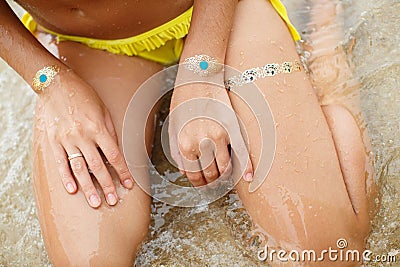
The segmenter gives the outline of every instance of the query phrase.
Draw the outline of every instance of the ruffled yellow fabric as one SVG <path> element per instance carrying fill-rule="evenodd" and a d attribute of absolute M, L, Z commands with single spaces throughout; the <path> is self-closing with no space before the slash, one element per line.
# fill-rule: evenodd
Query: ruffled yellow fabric
<path fill-rule="evenodd" d="M 166 23 L 158 27 L 144 33 L 131 37 L 122 39 L 110 40 L 97 39 L 85 37 L 60 34 L 52 31 L 40 26 L 40 29 L 55 36 L 58 41 L 70 41 L 82 43 L 92 48 L 104 50 L 114 54 L 119 54 L 131 56 L 137 56 L 166 65 L 170 65 L 178 62 L 183 49 L 183 42 L 182 38 L 188 34 L 192 16 L 193 6 L 181 15 Z M 301 40 L 300 35 L 290 21 L 285 7 L 280 0 L 270 0 L 271 4 L 286 23 L 295 41 Z M 26 28 L 33 33 L 37 30 L 37 24 L 27 12 L 21 19 Z"/>
<path fill-rule="evenodd" d="M 281 17 L 285 22 L 287 25 L 292 36 L 295 41 L 297 41 L 301 40 L 301 36 L 291 22 L 287 13 L 287 11 L 285 7 L 281 1 L 279 0 L 270 0 L 271 3 L 274 8 Z"/>
<path fill-rule="evenodd" d="M 114 54 L 121 54 L 131 56 L 137 56 L 160 63 L 165 65 L 169 65 L 177 62 L 183 49 L 183 42 L 182 38 L 187 35 L 190 25 L 193 7 L 192 7 L 179 16 L 168 22 L 158 27 L 144 33 L 128 38 L 112 40 L 107 40 L 76 36 L 66 35 L 57 33 L 40 26 L 40 29 L 57 37 L 57 41 L 70 41 L 82 43 L 92 48 L 104 50 Z M 37 24 L 27 12 L 21 19 L 26 28 L 33 33 L 37 30 Z"/>

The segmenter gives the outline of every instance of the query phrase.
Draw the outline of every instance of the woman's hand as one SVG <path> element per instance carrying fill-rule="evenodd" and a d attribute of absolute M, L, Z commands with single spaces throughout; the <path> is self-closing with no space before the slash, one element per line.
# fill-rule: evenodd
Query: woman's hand
<path fill-rule="evenodd" d="M 99 152 L 98 147 L 118 174 L 121 182 L 127 188 L 132 188 L 133 180 L 117 144 L 117 138 L 109 112 L 94 90 L 86 83 L 71 71 L 62 70 L 55 78 L 52 84 L 40 95 L 39 99 L 42 103 L 48 138 L 50 142 L 62 181 L 67 191 L 72 194 L 76 192 L 77 188 L 74 177 L 82 189 L 90 206 L 96 208 L 100 206 L 101 199 L 92 181 L 90 173 L 91 171 L 101 186 L 108 204 L 113 206 L 119 201 L 112 178 Z M 69 155 L 83 155 L 68 160 Z"/>
<path fill-rule="evenodd" d="M 228 176 L 232 170 L 229 146 L 231 141 L 228 134 L 222 125 L 213 119 L 201 118 L 195 118 L 192 120 L 187 120 L 187 111 L 195 108 L 196 103 L 190 100 L 201 99 L 203 104 L 210 107 L 217 100 L 223 103 L 232 110 L 228 94 L 225 89 L 215 85 L 202 83 L 193 83 L 180 86 L 175 88 L 171 102 L 169 131 L 171 151 L 172 156 L 182 173 L 186 174 L 191 183 L 195 186 L 201 186 L 212 182 L 226 172 Z M 247 181 L 252 181 L 253 171 L 251 162 L 249 159 L 244 174 L 244 179 Z M 222 118 L 226 117 L 226 109 L 216 109 L 214 118 Z M 184 102 L 190 106 L 186 106 L 182 109 L 175 109 Z M 240 136 L 240 127 L 233 128 Z"/>

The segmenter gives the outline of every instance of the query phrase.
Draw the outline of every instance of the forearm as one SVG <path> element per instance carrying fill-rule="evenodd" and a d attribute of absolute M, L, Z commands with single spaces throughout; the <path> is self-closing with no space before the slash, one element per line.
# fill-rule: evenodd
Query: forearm
<path fill-rule="evenodd" d="M 226 179 L 231 176 L 232 169 L 230 153 L 247 151 L 241 134 L 241 130 L 224 84 L 224 75 L 223 68 L 215 68 L 211 71 L 203 72 L 204 76 L 196 81 L 199 70 L 190 65 L 186 70 L 187 65 L 179 68 L 170 107 L 170 120 L 169 129 L 171 153 L 182 172 L 186 174 L 189 180 L 195 187 L 211 184 L 219 177 Z M 220 64 L 224 64 L 235 11 L 237 4 L 237 0 L 195 0 L 191 25 L 180 62 L 184 62 L 186 58 L 196 55 L 206 55 L 216 59 Z M 240 164 L 247 182 L 252 180 L 253 172 L 250 158 L 247 153 L 247 165 Z M 202 68 L 199 62 L 198 68 L 208 70 L 209 64 Z M 192 69 L 197 70 L 193 73 L 185 71 Z M 232 137 L 234 142 L 230 148 Z M 192 62 L 186 64 L 197 64 Z"/>
<path fill-rule="evenodd" d="M 37 71 L 45 66 L 52 65 L 57 65 L 62 68 L 66 69 L 67 67 L 63 64 L 43 47 L 22 24 L 5 1 L 0 0 L 0 57 L 2 58 L 30 84 Z"/>
<path fill-rule="evenodd" d="M 219 62 L 223 64 L 227 48 L 229 37 L 231 30 L 234 14 L 238 0 L 195 0 L 194 4 L 192 20 L 189 32 L 185 43 L 185 47 L 182 54 L 181 61 L 188 57 L 198 54 L 203 54 L 208 55 L 214 58 Z"/>
<path fill-rule="evenodd" d="M 194 4 L 192 20 L 189 33 L 186 39 L 185 46 L 181 58 L 181 64 L 186 58 L 198 55 L 207 55 L 217 60 L 220 64 L 224 64 L 229 38 L 231 31 L 234 13 L 237 5 L 237 0 L 195 0 Z M 172 108 L 183 101 L 197 97 L 204 97 L 205 95 L 229 103 L 229 98 L 223 85 L 223 73 L 222 73 L 220 82 L 222 86 L 212 86 L 206 83 L 198 84 L 190 84 L 183 86 L 176 86 L 174 92 L 171 104 Z M 178 70 L 177 81 L 179 83 L 184 72 Z"/>

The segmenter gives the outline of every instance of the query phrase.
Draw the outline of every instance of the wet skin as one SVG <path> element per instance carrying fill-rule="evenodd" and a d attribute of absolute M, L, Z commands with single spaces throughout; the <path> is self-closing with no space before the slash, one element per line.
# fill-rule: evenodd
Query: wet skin
<path fill-rule="evenodd" d="M 117 39 L 130 37 L 152 29 L 178 16 L 188 9 L 193 5 L 193 0 L 188 0 L 176 1 L 172 0 L 160 1 L 146 1 L 142 0 L 134 1 L 119 0 L 110 2 L 105 0 L 93 2 L 94 1 L 41 1 L 29 0 L 27 1 L 16 1 L 22 6 L 36 19 L 39 24 L 53 31 L 65 34 L 91 37 L 99 39 Z"/>
<path fill-rule="evenodd" d="M 308 76 L 303 72 L 257 81 L 257 85 L 265 96 L 271 107 L 277 126 L 277 154 L 270 174 L 260 189 L 253 193 L 247 191 L 248 183 L 241 181 L 237 188 L 241 198 L 254 221 L 263 227 L 271 238 L 283 247 L 321 250 L 335 245 L 338 238 L 346 238 L 350 248 L 363 248 L 369 228 L 369 203 L 371 188 L 366 188 L 366 170 L 370 169 L 367 150 L 361 137 L 358 125 L 341 101 L 333 101 L 321 108 Z M 89 208 L 80 189 L 75 195 L 68 195 L 59 179 L 55 161 L 49 147 L 42 118 L 42 105 L 38 100 L 35 122 L 34 166 L 35 188 L 39 217 L 47 250 L 54 264 L 61 266 L 107 266 L 111 264 L 131 266 L 137 246 L 145 236 L 149 220 L 149 198 L 138 186 L 130 191 L 116 185 L 121 201 L 114 209 L 104 204 L 97 210 Z M 91 1 L 69 2 L 25 1 L 20 3 L 45 27 L 61 33 L 107 39 L 129 37 L 159 25 L 180 14 L 192 5 L 191 1 L 134 2 L 125 7 L 125 1 L 114 1 L 112 7 L 105 1 L 96 4 L 96 9 Z M 60 55 L 66 58 L 65 63 L 94 88 L 111 113 L 119 141 L 121 141 L 122 121 L 127 102 L 142 81 L 163 68 L 158 64 L 138 58 L 113 55 L 106 52 L 91 49 L 77 43 L 63 42 L 55 47 Z M 227 55 L 226 63 L 240 70 L 275 62 L 291 61 L 298 58 L 293 41 L 285 25 L 266 0 L 243 0 L 238 5 Z M 255 168 L 259 163 L 261 142 L 257 127 L 247 107 L 235 95 L 230 95 L 232 104 L 250 134 L 250 152 Z M 50 43 L 42 39 L 46 46 L 50 47 Z M 150 146 L 151 133 L 146 143 Z"/>

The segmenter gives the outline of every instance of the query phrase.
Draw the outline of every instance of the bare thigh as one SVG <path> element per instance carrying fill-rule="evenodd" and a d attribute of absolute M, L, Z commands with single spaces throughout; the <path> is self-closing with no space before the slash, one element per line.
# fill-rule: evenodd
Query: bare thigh
<path fill-rule="evenodd" d="M 63 188 L 47 138 L 45 128 L 43 124 L 41 104 L 38 100 L 36 111 L 34 134 L 34 185 L 40 223 L 47 251 L 53 263 L 58 266 L 132 266 L 134 260 L 137 247 L 146 235 L 150 216 L 150 198 L 137 185 L 131 190 L 126 189 L 121 186 L 115 173 L 111 172 L 121 201 L 114 207 L 107 206 L 103 198 L 103 203 L 99 209 L 93 209 L 89 207 L 81 190 L 71 196 Z M 61 56 L 66 58 L 66 63 L 95 89 L 111 113 L 121 149 L 122 122 L 125 110 L 131 97 L 142 82 L 161 69 L 161 65 L 137 58 L 113 55 L 106 52 L 91 49 L 77 43 L 63 42 L 58 46 Z M 152 140 L 151 128 L 145 141 L 149 148 Z M 152 123 L 147 126 L 151 127 Z"/>
<path fill-rule="evenodd" d="M 287 248 L 324 249 L 334 247 L 339 238 L 346 238 L 350 247 L 362 247 L 368 231 L 367 209 L 365 191 L 365 154 L 359 130 L 351 116 L 344 115 L 347 124 L 351 126 L 347 134 L 356 141 L 356 150 L 345 148 L 350 155 L 349 163 L 354 165 L 358 171 L 351 176 L 359 188 L 359 203 L 354 203 L 351 199 L 349 189 L 346 184 L 338 151 L 343 145 L 337 141 L 314 92 L 309 78 L 305 71 L 288 74 L 281 74 L 257 80 L 256 84 L 269 104 L 275 121 L 276 135 L 276 153 L 270 172 L 260 188 L 251 194 L 248 190 L 249 183 L 240 181 L 237 187 L 240 197 L 255 223 L 262 227 L 270 239 L 270 244 Z M 268 63 L 281 63 L 287 61 L 299 60 L 293 40 L 285 24 L 267 0 L 244 0 L 239 2 L 235 17 L 227 55 L 227 64 L 242 71 L 249 68 L 262 66 Z M 262 140 L 255 117 L 243 101 L 231 93 L 231 99 L 234 109 L 243 122 L 249 137 L 249 148 L 253 165 L 257 166 L 265 163 L 259 160 L 263 142 L 270 142 L 274 140 Z"/>

